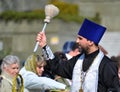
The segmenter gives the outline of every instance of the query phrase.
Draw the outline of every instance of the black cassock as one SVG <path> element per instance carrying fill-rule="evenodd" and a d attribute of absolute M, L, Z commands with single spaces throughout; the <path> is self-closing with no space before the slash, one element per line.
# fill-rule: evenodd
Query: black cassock
<path fill-rule="evenodd" d="M 101 62 L 99 67 L 98 86 L 98 92 L 120 92 L 120 88 L 118 74 L 118 69 L 116 63 L 114 62 L 106 56 L 104 56 Z M 81 54 L 79 55 L 78 55 L 69 60 L 65 61 L 64 61 L 58 57 L 56 56 L 54 59 L 47 61 L 47 66 L 50 67 L 50 68 L 52 71 L 53 72 L 56 74 L 61 76 L 65 78 L 72 79 L 72 77 L 74 66 Z M 95 57 L 98 55 L 99 51 L 98 49 L 97 51 L 91 54 L 87 55 L 85 55 L 85 58 L 83 62 L 83 70 L 84 72 L 88 70 L 88 69 L 92 63 Z"/>

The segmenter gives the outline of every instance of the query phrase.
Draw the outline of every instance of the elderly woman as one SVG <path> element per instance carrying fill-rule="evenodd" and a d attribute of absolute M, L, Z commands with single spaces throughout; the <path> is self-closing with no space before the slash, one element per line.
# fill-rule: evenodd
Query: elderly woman
<path fill-rule="evenodd" d="M 23 82 L 22 77 L 18 74 L 19 72 L 20 61 L 18 57 L 13 55 L 9 55 L 4 58 L 3 59 L 1 66 L 2 73 L 1 74 L 0 90 L 0 92 L 23 92 Z"/>
<path fill-rule="evenodd" d="M 65 89 L 66 85 L 63 84 L 49 78 L 45 77 L 43 77 L 41 76 L 44 70 L 44 67 L 46 63 L 40 56 L 34 54 L 30 56 L 29 56 L 25 62 L 25 63 L 24 67 L 20 70 L 20 74 L 21 74 L 24 80 L 24 85 L 26 90 L 27 89 L 28 92 L 43 92 L 48 89 Z"/>

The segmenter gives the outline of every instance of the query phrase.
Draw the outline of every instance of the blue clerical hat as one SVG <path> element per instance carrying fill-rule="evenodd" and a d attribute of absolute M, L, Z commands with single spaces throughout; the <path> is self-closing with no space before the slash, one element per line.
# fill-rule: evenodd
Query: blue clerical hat
<path fill-rule="evenodd" d="M 87 19 L 85 19 L 78 33 L 78 35 L 82 36 L 87 39 L 92 41 L 96 44 L 98 44 L 102 37 L 106 29 L 106 28 L 89 20 Z"/>

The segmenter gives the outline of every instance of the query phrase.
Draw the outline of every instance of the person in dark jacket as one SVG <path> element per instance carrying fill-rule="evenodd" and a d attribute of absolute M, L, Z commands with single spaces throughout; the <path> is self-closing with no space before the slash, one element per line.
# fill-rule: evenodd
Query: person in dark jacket
<path fill-rule="evenodd" d="M 63 77 L 67 78 L 72 79 L 72 81 L 71 92 L 120 92 L 120 87 L 118 73 L 118 68 L 116 64 L 101 51 L 98 45 L 106 29 L 105 27 L 94 22 L 90 20 L 86 19 L 85 19 L 78 33 L 76 41 L 81 47 L 82 49 L 82 53 L 68 60 L 70 62 L 62 62 L 58 63 L 58 62 L 60 59 L 54 56 L 50 48 L 47 44 L 45 33 L 43 32 L 38 33 L 36 40 L 38 41 L 40 46 L 42 49 L 44 56 L 48 62 L 47 62 L 48 64 L 51 68 L 53 72 Z"/>

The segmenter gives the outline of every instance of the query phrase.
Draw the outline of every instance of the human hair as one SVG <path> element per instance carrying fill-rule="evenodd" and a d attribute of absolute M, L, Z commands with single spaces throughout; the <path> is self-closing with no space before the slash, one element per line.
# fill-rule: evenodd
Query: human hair
<path fill-rule="evenodd" d="M 120 68 L 120 56 L 113 56 L 111 57 L 112 61 L 113 61 L 117 63 L 118 68 Z"/>
<path fill-rule="evenodd" d="M 106 55 L 108 54 L 107 50 L 106 50 L 100 45 L 98 45 L 98 46 L 102 52 Z"/>
<path fill-rule="evenodd" d="M 70 51 L 74 51 L 75 49 L 79 49 L 81 53 L 81 49 L 79 45 L 79 44 L 74 41 L 66 41 L 63 46 L 63 50 L 61 50 L 65 53 L 69 53 Z"/>
<path fill-rule="evenodd" d="M 68 60 L 67 59 L 66 55 L 64 55 L 66 54 L 60 51 L 55 51 L 57 52 L 54 52 L 55 57 L 56 57 L 64 61 Z"/>
<path fill-rule="evenodd" d="M 41 56 L 34 54 L 31 55 L 26 59 L 25 64 L 25 68 L 27 71 L 31 71 L 35 73 L 37 73 L 36 68 L 38 64 L 39 66 L 44 63 L 44 66 L 46 62 L 45 61 Z"/>
<path fill-rule="evenodd" d="M 79 45 L 79 44 L 75 42 L 71 48 L 72 51 L 73 49 L 73 51 L 78 48 L 81 53 L 82 50 Z"/>
<path fill-rule="evenodd" d="M 39 65 L 44 64 L 45 67 L 46 63 L 46 62 L 42 56 L 36 55 L 37 60 L 36 61 L 38 66 L 41 66 Z"/>
<path fill-rule="evenodd" d="M 20 61 L 18 57 L 14 55 L 8 55 L 4 57 L 2 61 L 1 68 L 2 71 L 4 71 L 4 67 L 8 67 L 12 64 L 17 64 L 15 63 L 20 64 Z"/>

